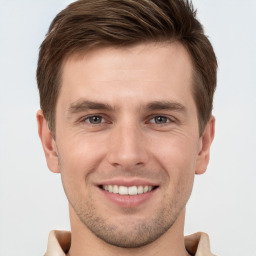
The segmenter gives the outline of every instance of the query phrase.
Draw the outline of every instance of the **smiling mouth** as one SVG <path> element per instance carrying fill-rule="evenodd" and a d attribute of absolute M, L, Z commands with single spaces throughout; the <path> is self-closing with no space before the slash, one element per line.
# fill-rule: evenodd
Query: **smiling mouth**
<path fill-rule="evenodd" d="M 100 188 L 105 191 L 116 194 L 123 195 L 128 195 L 132 196 L 135 195 L 144 194 L 150 192 L 155 189 L 159 187 L 157 186 L 151 186 L 147 185 L 143 186 L 142 185 L 138 186 L 132 186 L 126 187 L 128 186 L 109 185 L 101 185 Z"/>

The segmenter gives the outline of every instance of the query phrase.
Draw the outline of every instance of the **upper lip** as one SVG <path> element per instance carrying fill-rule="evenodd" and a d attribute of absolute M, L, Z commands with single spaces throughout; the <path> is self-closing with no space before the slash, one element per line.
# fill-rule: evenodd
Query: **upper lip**
<path fill-rule="evenodd" d="M 100 186 L 103 185 L 114 185 L 130 187 L 133 186 L 147 186 L 145 185 L 156 187 L 154 186 L 159 186 L 159 184 L 145 179 L 135 178 L 131 179 L 125 178 L 114 178 L 106 180 L 105 180 L 97 184 Z"/>

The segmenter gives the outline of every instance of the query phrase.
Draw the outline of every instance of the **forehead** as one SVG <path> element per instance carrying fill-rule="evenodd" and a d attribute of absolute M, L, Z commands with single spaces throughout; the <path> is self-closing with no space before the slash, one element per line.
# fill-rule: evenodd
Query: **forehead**
<path fill-rule="evenodd" d="M 192 85 L 193 69 L 191 60 L 189 55 L 185 48 L 178 42 L 172 43 L 155 43 L 141 44 L 130 47 L 104 47 L 92 50 L 84 54 L 75 54 L 69 57 L 63 64 L 61 89 L 59 97 L 63 98 L 71 103 L 83 97 L 91 97 L 91 100 L 103 101 L 107 101 L 111 104 L 118 100 L 122 103 L 121 99 L 135 102 L 137 98 L 140 103 L 149 101 L 162 100 L 166 100 L 166 97 L 176 100 L 177 96 L 182 102 L 182 96 L 191 96 L 193 91 L 191 89 Z M 183 97 L 183 101 L 188 100 L 187 97 Z"/>

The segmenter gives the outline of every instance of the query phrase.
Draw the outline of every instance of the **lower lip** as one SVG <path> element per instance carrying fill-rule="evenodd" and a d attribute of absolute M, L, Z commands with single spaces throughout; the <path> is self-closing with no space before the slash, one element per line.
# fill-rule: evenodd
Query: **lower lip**
<path fill-rule="evenodd" d="M 106 198 L 117 205 L 123 207 L 130 208 L 137 207 L 146 202 L 154 195 L 157 189 L 158 188 L 146 193 L 134 195 L 133 196 L 129 195 L 122 195 L 109 192 L 102 189 L 100 189 Z"/>

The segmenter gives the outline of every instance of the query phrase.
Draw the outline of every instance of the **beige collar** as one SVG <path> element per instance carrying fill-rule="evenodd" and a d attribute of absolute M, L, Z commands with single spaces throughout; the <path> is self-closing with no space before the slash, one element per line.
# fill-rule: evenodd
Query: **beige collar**
<path fill-rule="evenodd" d="M 47 252 L 46 252 L 45 256 L 66 256 L 65 252 L 69 250 L 71 242 L 71 233 L 68 231 L 55 231 L 55 230 L 50 232 L 48 240 Z M 198 256 L 214 256 L 210 251 L 210 247 L 209 238 L 207 234 L 200 232 L 193 234 L 185 237 L 185 245 L 188 252 L 193 255 Z"/>

